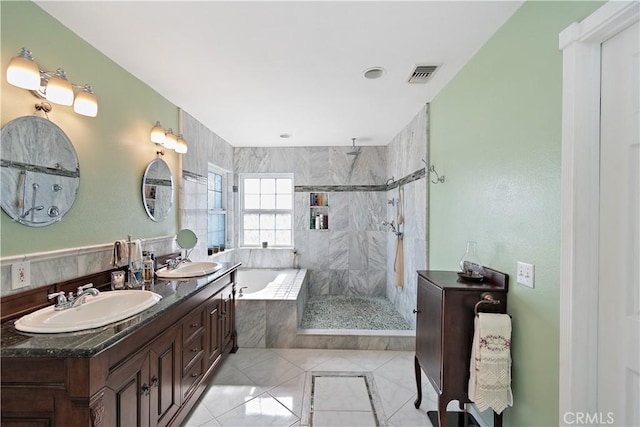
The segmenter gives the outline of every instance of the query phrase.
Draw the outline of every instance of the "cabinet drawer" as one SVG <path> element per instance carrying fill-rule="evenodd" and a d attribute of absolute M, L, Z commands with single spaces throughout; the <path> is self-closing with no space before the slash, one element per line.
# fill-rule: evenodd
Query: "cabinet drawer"
<path fill-rule="evenodd" d="M 187 342 L 183 345 L 182 354 L 182 370 L 183 374 L 187 372 L 190 368 L 193 361 L 199 356 L 203 353 L 205 345 L 205 337 L 204 333 L 200 333 Z"/>
<path fill-rule="evenodd" d="M 186 317 L 183 322 L 183 346 L 188 342 L 194 338 L 197 334 L 201 334 L 204 330 L 205 320 L 204 314 L 204 310 L 199 310 Z"/>
<path fill-rule="evenodd" d="M 198 356 L 193 363 L 191 367 L 184 375 L 182 379 L 182 387 L 183 399 L 185 399 L 191 392 L 194 387 L 200 380 L 203 376 L 204 372 L 204 364 L 202 356 Z"/>

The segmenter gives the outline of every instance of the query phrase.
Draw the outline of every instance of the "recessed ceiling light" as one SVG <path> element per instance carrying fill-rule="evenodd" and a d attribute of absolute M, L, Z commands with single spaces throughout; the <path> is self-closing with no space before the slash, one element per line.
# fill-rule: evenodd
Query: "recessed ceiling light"
<path fill-rule="evenodd" d="M 293 137 L 291 136 L 293 135 L 288 133 L 284 133 L 280 135 L 280 138 L 284 138 L 285 139 Z"/>
<path fill-rule="evenodd" d="M 364 77 L 368 79 L 377 79 L 382 77 L 385 73 L 385 69 L 381 67 L 371 67 L 364 71 Z"/>

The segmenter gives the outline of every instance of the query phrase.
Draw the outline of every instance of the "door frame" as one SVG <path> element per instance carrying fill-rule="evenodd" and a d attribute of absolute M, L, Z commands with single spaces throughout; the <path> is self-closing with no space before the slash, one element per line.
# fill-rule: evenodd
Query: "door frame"
<path fill-rule="evenodd" d="M 640 3 L 635 1 L 627 2 L 610 1 L 579 23 L 573 23 L 559 34 L 559 47 L 563 55 L 563 67 L 561 177 L 561 259 L 559 301 L 560 313 L 559 380 L 559 425 L 567 425 L 576 418 L 565 416 L 577 412 L 594 413 L 597 409 L 598 287 L 599 179 L 600 121 L 600 78 L 601 44 L 640 19 Z"/>

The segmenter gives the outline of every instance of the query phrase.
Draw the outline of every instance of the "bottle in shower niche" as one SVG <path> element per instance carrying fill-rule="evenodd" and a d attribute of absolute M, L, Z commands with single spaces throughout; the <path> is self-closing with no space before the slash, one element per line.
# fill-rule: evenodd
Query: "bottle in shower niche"
<path fill-rule="evenodd" d="M 328 230 L 329 203 L 328 202 L 328 193 L 310 193 L 310 230 Z"/>

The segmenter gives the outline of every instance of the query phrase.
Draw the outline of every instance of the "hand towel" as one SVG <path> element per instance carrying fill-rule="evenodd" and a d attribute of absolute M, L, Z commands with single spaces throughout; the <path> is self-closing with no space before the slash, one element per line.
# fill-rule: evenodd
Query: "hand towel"
<path fill-rule="evenodd" d="M 136 239 L 131 241 L 129 251 L 130 249 L 130 257 L 132 262 L 141 263 L 142 261 L 142 244 L 140 239 Z"/>
<path fill-rule="evenodd" d="M 126 240 L 118 240 L 114 242 L 111 261 L 111 265 L 115 267 L 121 266 L 123 262 L 127 261 L 129 254 L 129 250 L 128 245 Z"/>
<path fill-rule="evenodd" d="M 507 407 L 513 405 L 513 400 L 511 386 L 511 357 L 510 353 L 511 341 L 511 319 L 507 314 L 485 313 L 479 313 L 475 319 L 475 326 L 470 365 L 470 377 L 468 391 L 469 399 L 476 404 L 480 412 L 490 408 L 499 414 Z"/>
<path fill-rule="evenodd" d="M 394 265 L 395 278 L 394 280 L 396 288 L 402 288 L 404 280 L 404 265 L 403 242 L 402 235 L 396 235 L 396 255 Z M 396 218 L 398 226 L 397 232 L 400 233 L 404 222 L 403 209 L 403 191 L 402 187 L 398 187 L 397 210 L 397 218 Z"/>

